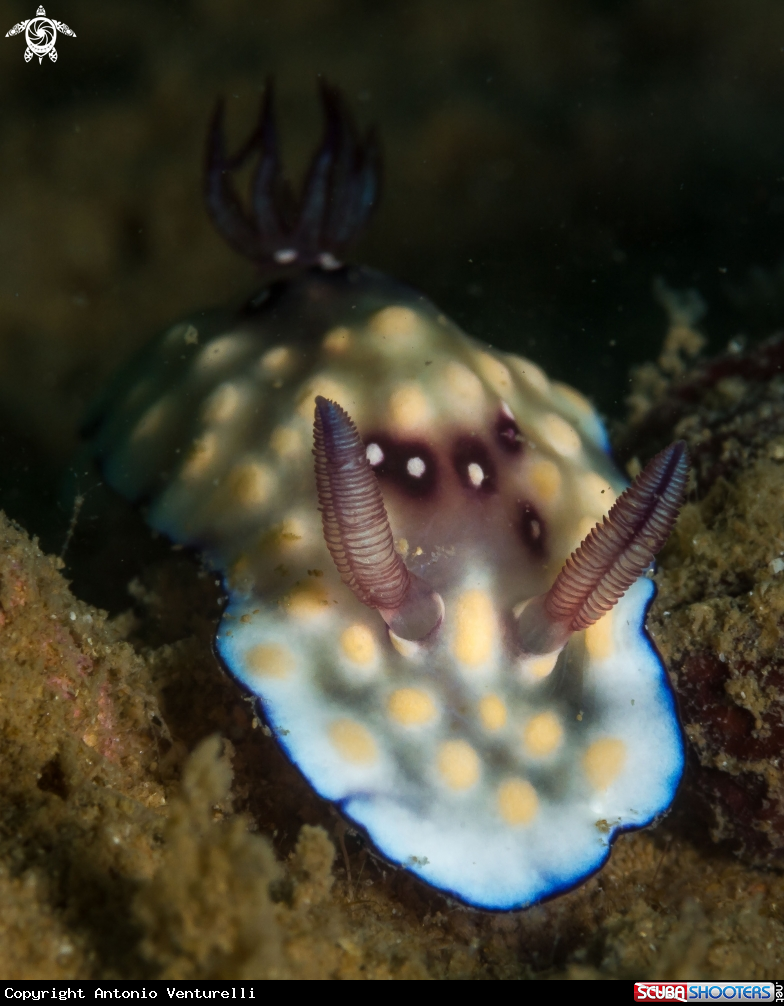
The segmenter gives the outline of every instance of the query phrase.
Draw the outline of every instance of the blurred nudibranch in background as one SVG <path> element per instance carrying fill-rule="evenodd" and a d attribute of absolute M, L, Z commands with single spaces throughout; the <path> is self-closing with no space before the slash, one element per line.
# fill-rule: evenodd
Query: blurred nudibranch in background
<path fill-rule="evenodd" d="M 263 286 L 240 308 L 193 315 L 167 329 L 118 377 L 87 422 L 90 447 L 109 484 L 131 501 L 147 501 L 150 524 L 178 543 L 196 547 L 223 577 L 229 598 L 216 643 L 226 667 L 253 695 L 282 748 L 322 796 L 336 803 L 388 859 L 469 904 L 496 910 L 526 906 L 572 887 L 601 866 L 617 833 L 648 824 L 668 808 L 685 762 L 683 741 L 665 669 L 644 628 L 654 587 L 646 573 L 675 522 L 689 476 L 685 445 L 677 442 L 654 457 L 629 489 L 609 458 L 607 435 L 593 407 L 574 389 L 551 380 L 530 360 L 492 349 L 466 335 L 421 294 L 373 270 L 344 263 L 344 255 L 378 202 L 381 155 L 373 132 L 360 136 L 337 88 L 320 83 L 326 127 L 298 200 L 281 175 L 270 82 L 265 90 L 258 124 L 237 155 L 226 154 L 221 103 L 209 129 L 205 178 L 206 206 L 220 234 L 263 272 Z M 247 209 L 235 190 L 231 174 L 256 155 Z"/>

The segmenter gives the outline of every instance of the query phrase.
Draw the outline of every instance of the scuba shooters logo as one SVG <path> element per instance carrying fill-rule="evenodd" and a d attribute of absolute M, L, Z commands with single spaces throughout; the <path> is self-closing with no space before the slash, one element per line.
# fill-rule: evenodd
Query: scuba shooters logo
<path fill-rule="evenodd" d="M 25 62 L 30 62 L 34 56 L 38 56 L 40 65 L 44 56 L 48 55 L 51 61 L 56 62 L 58 55 L 55 45 L 58 31 L 64 35 L 76 37 L 75 32 L 68 26 L 62 22 L 47 17 L 43 6 L 39 6 L 34 18 L 19 23 L 14 26 L 6 33 L 6 38 L 24 32 L 27 45 L 24 55 Z"/>
<path fill-rule="evenodd" d="M 771 1002 L 784 1000 L 784 985 L 780 982 L 696 982 L 634 982 L 634 1001 L 639 1002 L 658 1002 L 667 1001 L 690 1002 L 728 1001 L 747 1002 Z"/>

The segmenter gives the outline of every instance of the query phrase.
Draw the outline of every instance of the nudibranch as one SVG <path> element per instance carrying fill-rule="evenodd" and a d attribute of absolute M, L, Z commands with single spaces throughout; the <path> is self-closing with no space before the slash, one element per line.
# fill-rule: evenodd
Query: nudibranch
<path fill-rule="evenodd" d="M 168 329 L 118 379 L 92 414 L 86 431 L 107 482 L 128 499 L 146 503 L 150 525 L 179 543 L 198 548 L 224 579 L 229 601 L 218 631 L 217 650 L 233 676 L 258 699 L 261 714 L 283 748 L 316 790 L 362 829 L 385 857 L 468 904 L 495 910 L 526 906 L 575 886 L 602 865 L 618 832 L 647 824 L 669 807 L 683 770 L 684 747 L 666 671 L 644 628 L 654 586 L 646 574 L 678 515 L 689 473 L 685 447 L 676 443 L 654 458 L 629 489 L 613 465 L 601 420 L 580 393 L 548 379 L 535 364 L 469 338 L 422 295 L 370 269 L 342 264 L 344 252 L 378 200 L 379 160 L 375 138 L 359 135 L 337 90 L 321 85 L 326 127 L 298 201 L 281 178 L 269 85 L 255 132 L 237 156 L 226 155 L 220 104 L 207 139 L 206 202 L 218 231 L 267 273 L 265 285 L 239 309 L 195 315 Z M 256 154 L 249 210 L 237 196 L 230 174 Z"/>

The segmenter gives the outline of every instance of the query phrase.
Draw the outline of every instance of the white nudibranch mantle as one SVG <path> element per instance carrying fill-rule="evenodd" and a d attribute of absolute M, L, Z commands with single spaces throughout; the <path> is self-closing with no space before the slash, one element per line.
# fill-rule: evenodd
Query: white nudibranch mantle
<path fill-rule="evenodd" d="M 410 289 L 367 269 L 313 269 L 272 285 L 238 312 L 194 317 L 166 331 L 118 380 L 92 416 L 92 448 L 110 485 L 131 500 L 149 500 L 149 522 L 177 542 L 200 547 L 212 567 L 223 573 L 230 601 L 219 628 L 218 649 L 229 670 L 259 701 L 262 714 L 286 752 L 320 794 L 339 805 L 387 858 L 470 904 L 499 910 L 525 906 L 571 887 L 600 867 L 620 830 L 646 825 L 669 806 L 683 770 L 683 743 L 665 670 L 643 627 L 654 584 L 640 576 L 609 612 L 549 653 L 528 652 L 517 637 L 525 602 L 546 594 L 570 555 L 626 487 L 609 459 L 605 431 L 590 404 L 573 389 L 550 381 L 535 364 L 476 342 Z M 443 619 L 425 639 L 405 639 L 346 585 L 324 540 L 312 451 L 316 396 L 339 405 L 357 426 L 366 461 L 380 487 L 397 556 L 443 601 Z"/>

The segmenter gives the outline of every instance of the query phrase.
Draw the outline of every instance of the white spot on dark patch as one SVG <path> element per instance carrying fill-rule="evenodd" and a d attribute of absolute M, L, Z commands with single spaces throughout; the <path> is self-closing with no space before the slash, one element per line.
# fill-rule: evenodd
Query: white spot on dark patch
<path fill-rule="evenodd" d="M 467 490 L 482 496 L 497 492 L 497 472 L 495 464 L 486 446 L 478 436 L 462 436 L 456 443 L 453 450 L 452 459 L 455 471 L 461 483 Z"/>
<path fill-rule="evenodd" d="M 384 452 L 378 444 L 374 443 L 369 443 L 366 448 L 366 457 L 371 466 L 375 467 L 384 461 Z"/>
<path fill-rule="evenodd" d="M 468 478 L 472 485 L 478 488 L 484 480 L 485 474 L 481 466 L 475 462 L 468 464 L 467 471 Z"/>
<path fill-rule="evenodd" d="M 424 474 L 426 467 L 425 463 L 421 457 L 412 457 L 407 462 L 406 469 L 409 475 L 416 478 L 420 478 Z"/>

